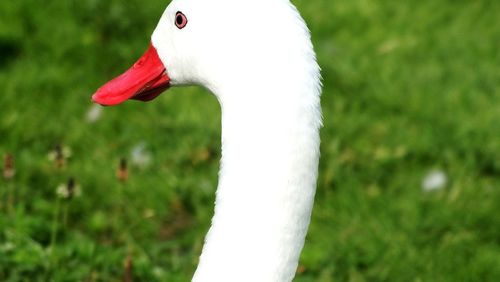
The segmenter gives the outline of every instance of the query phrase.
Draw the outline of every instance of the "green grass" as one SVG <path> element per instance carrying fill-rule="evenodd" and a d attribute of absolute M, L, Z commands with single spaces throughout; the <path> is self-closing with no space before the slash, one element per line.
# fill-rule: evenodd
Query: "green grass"
<path fill-rule="evenodd" d="M 500 281 L 500 2 L 496 1 L 443 1 L 296 0 L 295 2 L 310 25 L 324 78 L 323 104 L 325 124 L 322 134 L 322 156 L 317 197 L 311 227 L 301 261 L 301 272 L 294 281 Z M 0 281 L 121 281 L 124 275 L 124 261 L 129 254 L 133 262 L 132 274 L 136 281 L 188 281 L 194 271 L 211 215 L 220 153 L 220 112 L 216 99 L 199 88 L 174 89 L 149 104 L 131 102 L 119 107 L 105 109 L 100 120 L 92 124 L 85 121 L 92 92 L 105 81 L 128 67 L 146 48 L 151 33 L 167 1 L 38 1 L 0 1 L 0 155 L 11 153 L 15 156 L 16 175 L 11 182 L 0 181 Z M 143 142 L 153 157 L 148 167 L 131 166 L 129 182 L 118 183 L 115 174 L 120 157 L 130 158 L 131 149 Z M 438 169 L 446 173 L 449 182 L 442 190 L 422 192 L 421 183 L 427 172 Z M 57 200 L 56 187 L 74 176 L 83 194 L 71 200 Z M 73 152 L 64 169 L 57 169 L 47 155 L 57 143 L 69 148 Z"/>

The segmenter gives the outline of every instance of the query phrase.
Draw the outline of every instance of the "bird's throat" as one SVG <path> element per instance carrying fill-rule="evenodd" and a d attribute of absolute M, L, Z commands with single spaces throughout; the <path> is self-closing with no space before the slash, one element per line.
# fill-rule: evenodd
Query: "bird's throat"
<path fill-rule="evenodd" d="M 309 224 L 315 193 L 319 153 L 319 129 L 321 121 L 318 98 L 311 96 L 313 106 L 303 104 L 299 99 L 285 103 L 286 108 L 276 108 L 280 99 L 270 100 L 264 106 L 258 99 L 222 101 L 222 157 L 219 183 L 217 191 L 215 212 L 196 274 L 193 281 L 291 281 L 294 276 Z"/>

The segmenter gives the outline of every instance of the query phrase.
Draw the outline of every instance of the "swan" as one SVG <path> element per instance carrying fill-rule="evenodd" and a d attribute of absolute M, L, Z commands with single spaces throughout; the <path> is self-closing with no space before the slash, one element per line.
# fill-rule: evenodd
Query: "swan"
<path fill-rule="evenodd" d="M 99 88 L 92 98 L 95 103 L 107 106 L 117 105 L 129 99 L 150 101 L 172 86 L 201 85 L 214 94 L 221 106 L 222 153 L 214 214 L 192 282 L 250 281 L 269 282 L 290 281 L 294 278 L 310 221 L 317 181 L 320 142 L 319 131 L 322 125 L 320 99 L 322 87 L 320 73 L 308 28 L 294 5 L 288 0 L 173 0 L 167 7 L 151 37 L 149 48 L 129 70 Z"/>

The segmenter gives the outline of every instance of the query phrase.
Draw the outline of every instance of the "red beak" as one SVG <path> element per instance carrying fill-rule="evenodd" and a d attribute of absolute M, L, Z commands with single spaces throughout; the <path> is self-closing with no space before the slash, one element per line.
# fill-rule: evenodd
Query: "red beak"
<path fill-rule="evenodd" d="M 151 43 L 149 48 L 146 52 L 131 68 L 121 75 L 107 83 L 97 90 L 97 92 L 92 96 L 92 100 L 96 103 L 107 106 L 117 105 L 129 99 L 145 101 L 149 101 L 154 99 L 169 87 L 170 78 L 167 74 L 166 69 L 159 57 L 155 48 Z"/>

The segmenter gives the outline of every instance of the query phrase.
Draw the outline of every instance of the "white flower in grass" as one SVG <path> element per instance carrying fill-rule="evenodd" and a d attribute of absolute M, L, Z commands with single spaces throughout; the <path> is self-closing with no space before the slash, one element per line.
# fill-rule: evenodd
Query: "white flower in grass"
<path fill-rule="evenodd" d="M 143 169 L 148 167 L 151 163 L 152 157 L 151 153 L 146 149 L 146 143 L 144 142 L 140 142 L 140 143 L 133 147 L 131 151 L 131 163 L 136 166 Z"/>
<path fill-rule="evenodd" d="M 94 123 L 98 121 L 102 115 L 103 109 L 102 111 L 103 107 L 102 106 L 95 104 L 91 106 L 87 112 L 86 117 L 86 121 L 89 123 Z"/>
<path fill-rule="evenodd" d="M 427 192 L 444 189 L 443 188 L 447 185 L 448 179 L 446 173 L 440 170 L 436 170 L 429 172 L 424 178 L 422 182 L 422 189 Z"/>
<path fill-rule="evenodd" d="M 56 193 L 60 198 L 65 199 L 70 199 L 81 196 L 81 190 L 80 186 L 76 184 L 73 178 L 70 178 L 67 183 L 60 184 L 56 189 Z"/>
<path fill-rule="evenodd" d="M 60 145 L 61 144 L 57 144 L 52 151 L 49 152 L 48 157 L 49 160 L 55 163 L 58 168 L 61 168 L 65 166 L 67 160 L 71 157 L 72 153 L 71 149 L 69 147 Z"/>

